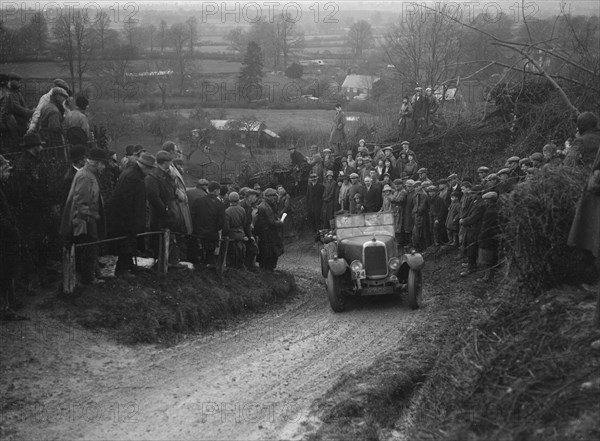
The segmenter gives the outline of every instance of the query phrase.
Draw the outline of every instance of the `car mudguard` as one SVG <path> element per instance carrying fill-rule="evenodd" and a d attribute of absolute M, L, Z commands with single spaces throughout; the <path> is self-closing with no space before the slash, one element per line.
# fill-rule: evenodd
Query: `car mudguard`
<path fill-rule="evenodd" d="M 344 258 L 334 258 L 334 259 L 330 259 L 328 262 L 330 271 L 331 271 L 333 275 L 338 276 L 340 276 L 345 273 L 346 270 L 348 266 Z"/>
<path fill-rule="evenodd" d="M 409 254 L 405 254 L 405 259 L 411 269 L 416 270 L 416 271 L 421 270 L 424 265 L 424 260 L 423 256 L 419 253 L 411 253 Z"/>

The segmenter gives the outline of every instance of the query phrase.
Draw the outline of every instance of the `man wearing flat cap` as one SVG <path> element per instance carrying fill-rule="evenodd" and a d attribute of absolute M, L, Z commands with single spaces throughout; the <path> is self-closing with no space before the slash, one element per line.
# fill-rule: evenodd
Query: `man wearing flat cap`
<path fill-rule="evenodd" d="M 346 143 L 346 137 L 344 129 L 346 121 L 344 113 L 340 104 L 339 103 L 335 105 L 336 112 L 333 121 L 333 125 L 332 130 L 330 136 L 329 143 L 335 147 L 335 152 L 341 154 L 342 154 L 341 146 Z"/>
<path fill-rule="evenodd" d="M 7 95 L 2 99 L 2 103 L 0 109 L 0 115 L 1 125 L 8 135 L 7 142 L 12 150 L 16 145 L 18 140 L 26 133 L 27 127 L 27 123 L 33 112 L 26 106 L 24 98 L 21 92 L 21 76 L 15 73 L 9 73 L 7 76 L 8 81 L 7 85 L 8 91 Z"/>
<path fill-rule="evenodd" d="M 59 87 L 54 87 L 49 101 L 41 110 L 39 122 L 39 131 L 42 138 L 47 144 L 47 147 L 56 147 L 66 144 L 63 136 L 64 104 L 68 97 L 67 91 Z"/>
<path fill-rule="evenodd" d="M 216 268 L 216 264 L 215 251 L 219 245 L 219 241 L 220 237 L 219 232 L 225 228 L 226 217 L 225 214 L 225 204 L 218 199 L 221 193 L 221 185 L 217 182 L 213 181 L 208 184 L 208 195 L 195 201 L 191 207 L 191 211 L 194 229 L 193 234 L 199 238 L 202 246 L 202 262 L 208 270 Z"/>
<path fill-rule="evenodd" d="M 68 112 L 65 112 L 64 125 L 65 132 L 70 143 L 74 143 L 72 138 L 76 138 L 78 143 L 87 143 L 90 139 L 90 128 L 88 118 L 85 113 L 89 103 L 89 101 L 85 95 L 81 94 L 77 94 L 75 97 L 75 105 L 74 109 Z M 85 135 L 85 139 L 81 139 Z"/>
<path fill-rule="evenodd" d="M 479 167 L 478 166 L 477 173 L 478 176 L 477 183 L 483 185 L 485 181 L 486 176 L 488 175 L 490 170 L 489 167 L 483 166 Z"/>
<path fill-rule="evenodd" d="M 95 148 L 90 150 L 86 163 L 75 175 L 63 212 L 60 228 L 60 234 L 66 239 L 75 243 L 93 242 L 103 239 L 106 234 L 104 204 L 100 190 L 99 179 L 109 159 L 108 153 L 101 149 Z M 81 284 L 97 284 L 105 282 L 96 278 L 96 265 L 99 249 L 98 245 L 89 245 L 78 249 L 81 265 Z"/>
<path fill-rule="evenodd" d="M 495 192 L 485 192 L 482 197 L 485 209 L 482 217 L 481 228 L 478 237 L 478 264 L 482 265 L 486 270 L 484 277 L 476 281 L 480 282 L 488 282 L 492 281 L 494 268 L 498 260 L 498 254 L 500 230 L 499 225 L 499 215 L 497 205 L 498 194 Z"/>
<path fill-rule="evenodd" d="M 244 265 L 246 269 L 253 272 L 257 271 L 256 264 L 256 257 L 258 254 L 258 249 L 253 228 L 253 212 L 256 208 L 256 204 L 260 193 L 253 189 L 246 188 L 241 190 L 239 195 L 243 194 L 243 199 L 239 204 L 246 212 L 244 227 L 244 232 L 248 240 L 246 243 L 246 251 Z"/>
<path fill-rule="evenodd" d="M 117 253 L 118 257 L 115 269 L 115 276 L 119 277 L 131 275 L 137 268 L 133 259 L 137 248 L 137 234 L 144 232 L 146 228 L 146 206 L 147 202 L 145 181 L 145 177 L 151 173 L 156 166 L 156 158 L 148 153 L 143 153 L 134 165 L 128 168 L 120 175 L 111 198 L 107 203 L 107 222 L 110 237 L 128 236 L 117 244 Z"/>
<path fill-rule="evenodd" d="M 258 238 L 259 254 L 257 260 L 259 262 L 261 270 L 272 271 L 276 268 L 279 256 L 284 252 L 282 233 L 283 223 L 276 214 L 277 194 L 276 190 L 268 187 L 264 192 L 264 199 L 258 207 L 258 212 L 255 227 L 255 231 Z"/>
<path fill-rule="evenodd" d="M 312 233 L 316 233 L 322 226 L 322 221 L 321 217 L 322 213 L 323 202 L 324 184 L 319 183 L 317 173 L 311 173 L 309 177 L 309 182 L 306 195 L 307 213 L 307 219 L 312 229 Z"/>
<path fill-rule="evenodd" d="M 87 148 L 83 145 L 74 145 L 70 147 L 69 153 L 71 164 L 68 168 L 63 178 L 63 181 L 61 195 L 61 203 L 65 202 L 69 192 L 75 175 L 78 170 L 82 168 L 85 164 L 85 160 L 87 155 Z M 35 133 L 34 136 L 38 136 Z"/>
<path fill-rule="evenodd" d="M 28 128 L 27 132 L 30 133 L 39 131 L 39 120 L 41 112 L 45 105 L 51 101 L 51 97 L 53 93 L 53 89 L 56 87 L 63 89 L 67 94 L 70 98 L 72 95 L 72 91 L 70 87 L 67 82 L 61 79 L 56 79 L 53 81 L 53 85 L 48 92 L 41 96 L 31 118 Z M 65 109 L 69 108 L 68 99 L 65 103 Z"/>
<path fill-rule="evenodd" d="M 478 239 L 481 228 L 481 224 L 485 208 L 481 198 L 481 194 L 480 187 L 472 187 L 476 190 L 468 190 L 468 198 L 470 201 L 466 208 L 466 213 L 461 211 L 461 218 L 459 222 L 460 226 L 464 229 L 464 249 L 468 261 L 466 270 L 459 274 L 463 277 L 468 275 L 476 270 L 478 254 Z"/>
<path fill-rule="evenodd" d="M 177 198 L 176 194 L 177 188 L 174 178 L 170 175 L 169 170 L 172 160 L 172 155 L 165 151 L 159 151 L 156 155 L 156 167 L 151 170 L 144 178 L 148 203 L 150 209 L 149 226 L 151 231 L 158 231 L 166 228 L 171 229 L 176 228 L 182 222 L 178 216 L 180 212 L 176 207 L 176 202 Z M 158 237 L 153 236 L 151 240 L 155 257 L 158 257 Z"/>

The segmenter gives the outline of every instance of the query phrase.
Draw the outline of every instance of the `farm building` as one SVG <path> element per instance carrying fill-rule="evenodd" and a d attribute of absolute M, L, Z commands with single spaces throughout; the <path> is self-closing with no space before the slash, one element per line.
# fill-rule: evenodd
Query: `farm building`
<path fill-rule="evenodd" d="M 211 120 L 210 123 L 217 131 L 218 135 L 220 141 L 238 144 L 243 147 L 252 148 L 275 148 L 280 137 L 276 133 L 268 129 L 264 122 L 256 121 L 226 120 Z"/>
<path fill-rule="evenodd" d="M 351 74 L 347 75 L 342 85 L 342 92 L 347 100 L 352 100 L 356 96 L 363 94 L 370 95 L 374 83 L 379 80 L 379 77 L 364 75 Z"/>

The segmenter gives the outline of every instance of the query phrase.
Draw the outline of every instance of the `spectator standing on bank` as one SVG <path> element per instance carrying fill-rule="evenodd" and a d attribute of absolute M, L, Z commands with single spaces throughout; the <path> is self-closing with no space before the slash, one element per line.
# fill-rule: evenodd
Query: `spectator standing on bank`
<path fill-rule="evenodd" d="M 249 240 L 245 233 L 246 211 L 239 204 L 240 198 L 238 192 L 232 191 L 228 196 L 229 206 L 225 210 L 225 227 L 222 233 L 227 236 L 229 240 L 228 253 L 228 265 L 239 269 L 244 267 L 246 246 L 245 244 Z"/>
<path fill-rule="evenodd" d="M 487 269 L 483 278 L 478 279 L 479 282 L 490 282 L 493 278 L 493 269 L 496 265 L 498 260 L 499 234 L 500 234 L 499 221 L 499 215 L 497 205 L 498 194 L 495 192 L 487 192 L 481 197 L 485 208 L 482 216 L 481 227 L 478 237 L 478 263 Z"/>
<path fill-rule="evenodd" d="M 329 141 L 331 145 L 335 147 L 335 153 L 342 155 L 342 148 L 346 141 L 345 128 L 346 118 L 345 120 L 345 115 L 340 104 L 339 103 L 335 105 L 336 112 L 333 121 L 333 127 L 331 132 Z"/>
<path fill-rule="evenodd" d="M 331 169 L 326 172 L 326 178 L 325 182 L 323 186 L 324 187 L 322 200 L 323 202 L 323 214 L 322 220 L 323 224 L 322 228 L 326 229 L 330 229 L 330 220 L 333 219 L 335 211 L 335 200 L 337 187 L 337 183 L 334 179 L 334 173 Z"/>
<path fill-rule="evenodd" d="M 203 262 L 209 270 L 216 267 L 215 251 L 219 245 L 220 233 L 225 227 L 225 205 L 217 198 L 220 196 L 221 186 L 218 182 L 212 182 L 209 183 L 207 196 L 196 200 L 191 208 L 192 219 L 194 228 L 193 232 L 200 240 L 202 247 Z"/>
<path fill-rule="evenodd" d="M 85 166 L 76 173 L 63 212 L 60 230 L 62 236 L 76 243 L 94 242 L 103 239 L 106 232 L 104 206 L 100 191 L 98 179 L 108 160 L 108 154 L 104 149 L 91 149 Z M 95 284 L 105 282 L 95 277 L 96 262 L 99 251 L 98 245 L 89 245 L 79 248 L 76 252 L 80 255 L 81 269 L 81 284 Z"/>
<path fill-rule="evenodd" d="M 85 144 L 90 141 L 90 128 L 88 118 L 85 112 L 89 104 L 89 100 L 82 94 L 77 94 L 75 97 L 75 106 L 73 110 L 66 112 L 64 119 L 64 129 L 70 143 Z M 81 133 L 81 135 L 73 132 L 77 131 Z M 85 139 L 83 138 L 83 134 L 85 134 Z"/>
<path fill-rule="evenodd" d="M 421 132 L 424 127 L 426 123 L 427 111 L 427 100 L 422 94 L 422 87 L 417 87 L 413 96 L 411 100 L 411 104 L 413 112 L 412 116 L 413 124 L 413 136 L 415 136 Z"/>
<path fill-rule="evenodd" d="M 57 147 L 65 144 L 63 133 L 63 124 L 65 108 L 64 105 L 69 96 L 65 90 L 59 87 L 53 87 L 49 102 L 45 104 L 40 113 L 39 126 L 40 135 L 47 145 L 47 147 Z"/>
<path fill-rule="evenodd" d="M 467 268 L 459 275 L 464 277 L 476 271 L 478 254 L 478 240 L 485 208 L 480 195 L 480 189 L 475 187 L 467 197 L 472 200 L 468 207 L 468 211 L 459 221 L 460 225 L 464 227 L 465 233 L 464 239 L 465 249 L 465 253 L 468 259 Z"/>
<path fill-rule="evenodd" d="M 409 96 L 403 96 L 402 103 L 400 108 L 398 125 L 399 127 L 399 136 L 401 139 L 404 138 L 408 126 L 408 122 L 412 115 L 412 107 L 409 100 Z"/>
<path fill-rule="evenodd" d="M 588 171 L 594 162 L 600 141 L 600 129 L 598 126 L 598 118 L 593 112 L 582 112 L 577 119 L 577 124 L 578 132 L 572 144 L 571 148 L 564 161 L 565 165 L 575 166 L 582 164 Z"/>
<path fill-rule="evenodd" d="M 168 172 L 172 160 L 171 155 L 165 151 L 159 151 L 156 155 L 156 166 L 145 178 L 146 193 L 149 207 L 150 207 L 149 220 L 149 226 L 151 231 L 157 231 L 165 229 L 171 229 L 177 226 L 182 221 L 177 218 L 179 211 L 175 209 L 176 191 L 177 188 L 173 178 Z M 153 236 L 151 241 L 153 245 L 154 256 L 158 258 L 158 250 L 159 238 Z"/>
<path fill-rule="evenodd" d="M 61 202 L 63 205 L 66 200 L 72 184 L 75 174 L 85 165 L 85 161 L 87 153 L 87 148 L 83 145 L 75 145 L 70 148 L 69 154 L 71 162 L 63 178 L 62 188 L 61 193 Z"/>
<path fill-rule="evenodd" d="M 4 138 L 9 150 L 15 150 L 19 141 L 26 132 L 28 120 L 34 112 L 26 106 L 24 98 L 21 92 L 21 84 L 22 77 L 15 73 L 10 73 L 6 75 L 8 79 L 7 85 L 6 96 L 2 99 L 2 103 L 0 109 L 0 121 L 5 134 Z"/>
<path fill-rule="evenodd" d="M 241 189 L 240 192 L 243 198 L 239 205 L 245 210 L 246 214 L 245 218 L 244 231 L 249 240 L 246 243 L 246 252 L 244 265 L 247 270 L 254 272 L 257 270 L 255 264 L 256 258 L 258 254 L 258 248 L 253 229 L 253 211 L 255 210 L 255 206 L 259 193 L 252 189 L 247 188 L 245 189 Z"/>
<path fill-rule="evenodd" d="M 284 250 L 281 229 L 283 224 L 276 214 L 276 209 L 277 193 L 273 188 L 267 188 L 264 193 L 265 200 L 258 206 L 258 213 L 255 227 L 256 233 L 259 239 L 259 253 L 258 260 L 261 270 L 272 271 L 276 268 L 279 256 L 283 254 Z"/>
<path fill-rule="evenodd" d="M 449 241 L 448 244 L 457 247 L 459 246 L 459 225 L 461 204 L 459 198 L 460 194 L 456 191 L 452 191 L 450 197 L 451 202 L 448 209 L 448 213 L 446 218 L 445 225 Z"/>
<path fill-rule="evenodd" d="M 67 93 L 68 97 L 72 97 L 72 91 L 68 84 L 64 80 L 60 79 L 54 79 L 53 86 L 48 92 L 41 96 L 31 118 L 29 122 L 27 133 L 39 132 L 39 121 L 41 114 L 42 109 L 51 101 L 54 87 L 58 87 L 62 89 Z M 69 104 L 67 100 L 66 106 L 69 107 Z"/>
<path fill-rule="evenodd" d="M 321 227 L 321 218 L 323 201 L 324 185 L 318 182 L 318 177 L 314 172 L 309 177 L 309 181 L 306 198 L 307 214 L 308 221 L 313 233 L 316 233 Z"/>
<path fill-rule="evenodd" d="M 120 277 L 131 271 L 135 271 L 134 255 L 137 248 L 137 235 L 145 231 L 146 227 L 146 206 L 147 202 L 145 180 L 146 176 L 156 168 L 156 157 L 147 153 L 143 153 L 135 165 L 126 169 L 120 176 L 117 182 L 111 199 L 107 205 L 107 214 L 109 234 L 113 237 L 128 236 L 117 244 L 117 253 L 118 257 L 115 269 L 115 276 Z"/>

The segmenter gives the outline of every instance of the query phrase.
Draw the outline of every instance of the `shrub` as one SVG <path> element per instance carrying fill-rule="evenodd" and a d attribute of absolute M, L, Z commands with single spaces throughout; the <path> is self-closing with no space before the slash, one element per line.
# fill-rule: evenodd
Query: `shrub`
<path fill-rule="evenodd" d="M 303 73 L 303 66 L 297 63 L 293 63 L 286 69 L 285 74 L 285 76 L 289 78 L 298 79 L 302 77 Z"/>
<path fill-rule="evenodd" d="M 519 184 L 513 192 L 501 198 L 500 211 L 509 274 L 515 277 L 518 284 L 536 294 L 544 289 L 559 285 L 564 282 L 581 281 L 586 275 L 586 270 L 590 268 L 583 252 L 567 246 L 567 239 L 574 216 L 576 204 L 581 194 L 585 178 L 581 170 L 568 167 L 542 169 L 532 180 Z"/>

